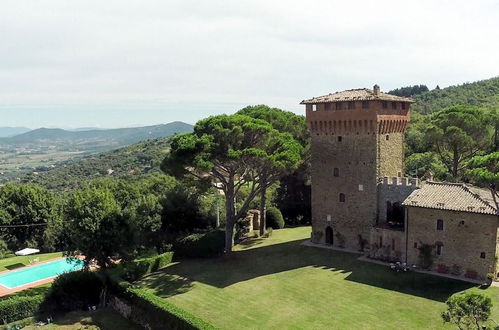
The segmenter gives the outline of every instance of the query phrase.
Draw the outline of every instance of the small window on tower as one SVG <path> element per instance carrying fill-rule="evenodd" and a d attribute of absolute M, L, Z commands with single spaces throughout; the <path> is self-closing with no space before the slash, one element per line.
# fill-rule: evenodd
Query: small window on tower
<path fill-rule="evenodd" d="M 337 138 L 338 142 L 342 142 L 342 136 L 338 136 Z"/>
<path fill-rule="evenodd" d="M 416 242 L 414 242 L 414 246 L 413 244 L 414 248 L 418 248 L 418 243 Z"/>
<path fill-rule="evenodd" d="M 382 101 L 382 105 L 383 109 L 387 109 L 388 107 L 388 102 L 386 101 Z"/>
<path fill-rule="evenodd" d="M 355 109 L 355 101 L 349 101 L 348 104 L 348 109 Z"/>
<path fill-rule="evenodd" d="M 485 252 L 481 252 L 480 257 L 480 258 L 485 259 L 486 257 L 486 253 Z"/>
<path fill-rule="evenodd" d="M 389 135 L 387 133 L 386 137 L 385 137 L 388 142 L 389 139 Z"/>
<path fill-rule="evenodd" d="M 339 196 L 339 202 L 344 203 L 346 200 L 345 194 L 344 193 L 340 193 Z"/>
<path fill-rule="evenodd" d="M 341 102 L 336 102 L 336 110 L 342 110 L 343 108 L 343 103 Z"/>
<path fill-rule="evenodd" d="M 444 227 L 443 221 L 442 219 L 438 219 L 437 222 L 437 231 L 443 231 Z"/>
<path fill-rule="evenodd" d="M 439 242 L 437 242 L 436 245 L 436 254 L 440 256 L 441 254 L 442 256 L 443 244 L 444 243 Z"/>
<path fill-rule="evenodd" d="M 316 104 L 312 104 L 312 111 L 317 111 L 317 105 Z"/>
<path fill-rule="evenodd" d="M 362 104 L 362 108 L 364 109 L 368 109 L 369 107 L 369 102 L 367 101 L 363 101 Z"/>
<path fill-rule="evenodd" d="M 333 176 L 335 177 L 339 177 L 339 168 L 334 168 L 333 171 Z"/>
<path fill-rule="evenodd" d="M 358 185 L 358 190 L 361 191 L 365 190 L 364 189 L 363 185 L 361 184 Z"/>

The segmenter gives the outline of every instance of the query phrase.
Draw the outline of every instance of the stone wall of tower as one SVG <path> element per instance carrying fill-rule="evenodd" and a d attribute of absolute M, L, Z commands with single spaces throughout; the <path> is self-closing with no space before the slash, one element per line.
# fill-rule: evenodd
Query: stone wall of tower
<path fill-rule="evenodd" d="M 378 177 L 402 177 L 404 173 L 404 132 L 392 132 L 394 133 L 378 134 L 377 138 L 378 150 Z"/>
<path fill-rule="evenodd" d="M 341 141 L 337 141 L 339 136 L 323 135 L 312 137 L 312 211 L 313 241 L 317 243 L 326 243 L 325 229 L 329 226 L 333 229 L 332 242 L 334 246 L 357 250 L 360 249 L 359 238 L 369 240 L 370 229 L 375 222 L 377 210 L 376 197 L 376 135 L 358 134 L 360 135 L 341 135 Z M 340 194 L 344 194 L 344 201 L 340 200 Z"/>
<path fill-rule="evenodd" d="M 334 102 L 328 104 L 306 105 L 307 122 L 312 135 L 312 242 L 324 244 L 331 243 L 335 246 L 356 250 L 366 247 L 370 240 L 370 230 L 376 222 L 378 198 L 377 190 L 378 178 L 382 176 L 400 176 L 403 171 L 403 135 L 409 119 L 409 107 L 386 108 L 381 101 L 369 101 L 369 107 L 364 107 L 361 101 L 354 101 L 337 108 Z"/>

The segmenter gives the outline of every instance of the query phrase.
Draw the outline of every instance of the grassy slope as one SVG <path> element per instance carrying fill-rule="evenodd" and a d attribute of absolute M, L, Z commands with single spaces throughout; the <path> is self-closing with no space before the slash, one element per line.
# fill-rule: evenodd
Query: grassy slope
<path fill-rule="evenodd" d="M 162 272 L 143 279 L 139 284 L 219 327 L 227 329 L 244 328 L 268 328 L 351 329 L 450 328 L 443 325 L 439 314 L 445 309 L 444 301 L 449 295 L 466 289 L 479 290 L 466 283 L 416 273 L 397 274 L 382 266 L 356 260 L 356 255 L 340 252 L 303 246 L 299 244 L 310 235 L 310 227 L 277 230 L 271 239 L 252 241 L 236 248 L 237 252 L 229 259 L 203 260 L 189 260 L 170 265 Z M 499 320 L 499 289 L 491 288 L 484 292 L 493 296 L 495 301 L 494 316 Z"/>
<path fill-rule="evenodd" d="M 29 261 L 33 259 L 37 258 L 42 261 L 55 258 L 63 256 L 61 252 L 54 252 L 56 253 L 51 253 L 39 254 L 27 256 L 17 256 L 4 259 L 0 259 L 0 271 L 3 271 L 11 269 L 15 269 L 24 266 L 29 265 Z"/>

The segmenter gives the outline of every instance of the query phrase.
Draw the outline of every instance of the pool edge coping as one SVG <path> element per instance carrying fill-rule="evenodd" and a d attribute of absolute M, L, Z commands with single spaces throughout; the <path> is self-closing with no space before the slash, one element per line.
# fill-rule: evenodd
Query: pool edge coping
<path fill-rule="evenodd" d="M 53 282 L 56 277 L 55 275 L 54 277 L 50 277 L 33 282 L 20 286 L 10 289 L 7 288 L 0 284 L 0 297 L 5 296 L 31 288 L 39 286 Z M 45 260 L 35 263 L 21 267 L 11 270 L 0 271 L 0 274 L 19 270 L 46 263 L 55 261 L 60 259 L 64 259 L 66 257 L 56 257 L 49 259 Z"/>

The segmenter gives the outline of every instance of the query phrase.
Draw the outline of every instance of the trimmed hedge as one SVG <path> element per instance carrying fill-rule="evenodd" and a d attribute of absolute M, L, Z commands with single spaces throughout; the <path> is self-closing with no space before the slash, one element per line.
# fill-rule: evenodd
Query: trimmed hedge
<path fill-rule="evenodd" d="M 147 274 L 154 272 L 166 266 L 171 263 L 173 256 L 173 252 L 168 252 L 151 257 L 137 259 L 133 261 L 129 262 L 124 265 L 124 272 L 123 276 L 126 280 L 130 281 L 134 281 L 142 277 Z"/>
<path fill-rule="evenodd" d="M 224 252 L 225 244 L 225 230 L 214 230 L 209 232 L 203 233 L 192 234 L 181 239 L 174 244 L 174 250 L 176 254 L 182 257 L 212 257 L 220 255 Z"/>
<path fill-rule="evenodd" d="M 5 324 L 9 323 L 30 317 L 37 314 L 45 298 L 45 294 L 40 294 L 32 296 L 15 296 L 9 297 L 5 299 L 0 300 L 0 320 Z"/>
<path fill-rule="evenodd" d="M 141 325 L 153 329 L 176 329 L 180 330 L 189 329 L 217 329 L 210 324 L 171 303 L 166 300 L 161 298 L 142 289 L 132 288 L 127 288 L 123 293 L 117 295 L 132 305 L 132 313 L 131 318 L 137 320 L 143 320 Z"/>
<path fill-rule="evenodd" d="M 269 207 L 266 212 L 266 222 L 267 228 L 280 229 L 284 228 L 285 223 L 284 220 L 283 216 L 281 212 L 278 208 L 274 207 Z"/>
<path fill-rule="evenodd" d="M 125 302 L 131 308 L 131 312 L 126 317 L 133 322 L 150 329 L 175 329 L 179 330 L 190 329 L 216 329 L 212 325 L 165 300 L 143 289 L 134 287 L 131 283 L 123 279 L 134 266 L 142 272 L 145 270 L 149 272 L 158 270 L 171 262 L 173 254 L 173 252 L 169 252 L 155 257 L 138 259 L 125 265 L 120 265 L 113 269 L 108 271 L 108 286 L 115 297 Z"/>

